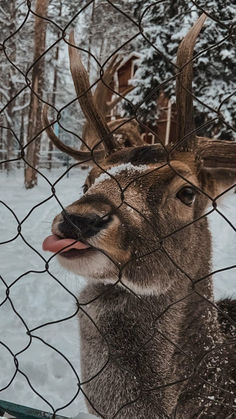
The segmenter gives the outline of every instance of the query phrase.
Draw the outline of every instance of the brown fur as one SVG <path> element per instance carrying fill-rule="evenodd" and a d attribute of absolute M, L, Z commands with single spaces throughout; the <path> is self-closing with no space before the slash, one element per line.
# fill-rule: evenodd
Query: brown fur
<path fill-rule="evenodd" d="M 172 418 L 183 419 L 212 418 L 223 419 L 236 417 L 236 361 L 234 336 L 229 325 L 235 325 L 235 316 L 231 320 L 229 315 L 235 312 L 235 303 L 220 303 L 220 317 L 213 297 L 211 271 L 211 240 L 206 214 L 208 205 L 217 203 L 217 196 L 232 186 L 236 178 L 235 162 L 236 150 L 235 143 L 197 139 L 194 134 L 191 88 L 192 84 L 192 67 L 191 62 L 194 44 L 206 17 L 202 15 L 183 40 L 178 52 L 177 103 L 177 126 L 179 143 L 173 148 L 159 145 L 135 147 L 115 152 L 114 140 L 106 124 L 101 122 L 88 95 L 83 99 L 84 107 L 104 144 L 106 153 L 111 155 L 104 160 L 104 154 L 98 151 L 93 154 L 75 151 L 62 144 L 51 128 L 47 129 L 49 136 L 60 149 L 82 160 L 95 158 L 101 166 L 92 169 L 86 181 L 87 192 L 81 199 L 72 204 L 61 214 L 55 218 L 52 228 L 53 233 L 59 236 L 77 239 L 91 246 L 88 250 L 58 254 L 59 260 L 64 267 L 86 277 L 89 282 L 79 297 L 79 312 L 81 339 L 82 390 L 86 396 L 89 411 L 107 419 L 153 419 Z M 83 66 L 76 65 L 76 71 L 86 79 Z M 109 134 L 104 137 L 103 130 Z M 50 124 L 45 116 L 46 125 Z"/>
<path fill-rule="evenodd" d="M 99 180 L 100 169 L 93 169 L 87 180 L 89 190 L 82 198 L 67 208 L 67 213 L 84 215 L 93 212 L 103 217 L 110 213 L 113 218 L 106 228 L 90 238 L 77 236 L 102 251 L 102 260 L 95 258 L 101 253 L 83 255 L 73 260 L 59 256 L 59 260 L 66 268 L 88 277 L 88 284 L 79 297 L 80 305 L 82 387 L 88 399 L 89 411 L 105 418 L 160 418 L 175 417 L 179 419 L 216 417 L 223 419 L 235 411 L 232 392 L 235 393 L 235 348 L 221 332 L 213 297 L 210 273 L 211 241 L 206 218 L 201 218 L 210 200 L 200 190 L 212 188 L 215 184 L 207 172 L 207 178 L 194 161 L 194 154 L 188 153 L 184 164 L 182 152 L 171 163 L 171 167 L 160 163 L 150 164 L 140 172 L 136 150 L 136 165 L 131 169 L 123 169 L 115 176 L 116 180 L 107 178 Z M 187 206 L 175 195 L 183 186 L 195 184 L 199 190 L 193 205 Z M 61 235 L 57 217 L 53 232 Z M 111 165 L 108 159 L 104 164 L 107 170 Z M 121 188 L 124 194 L 123 204 Z M 213 197 L 215 192 L 211 189 Z"/>

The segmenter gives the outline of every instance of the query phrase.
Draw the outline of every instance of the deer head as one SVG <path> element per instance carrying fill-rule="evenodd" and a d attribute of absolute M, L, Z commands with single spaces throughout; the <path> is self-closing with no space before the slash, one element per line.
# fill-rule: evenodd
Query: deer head
<path fill-rule="evenodd" d="M 179 133 L 177 143 L 165 147 L 161 144 L 150 146 L 138 146 L 117 150 L 117 144 L 102 113 L 98 111 L 89 87 L 88 77 L 75 48 L 69 47 L 72 74 L 80 104 L 88 121 L 91 138 L 101 138 L 105 150 L 77 151 L 63 144 L 55 135 L 44 111 L 44 118 L 48 134 L 58 148 L 79 160 L 94 160 L 98 164 L 91 171 L 87 178 L 83 197 L 69 206 L 54 219 L 52 228 L 53 236 L 44 243 L 44 248 L 57 253 L 60 261 L 65 267 L 85 276 L 102 282 L 117 281 L 139 293 L 158 293 L 170 287 L 178 279 L 180 272 L 175 266 L 180 266 L 193 279 L 197 277 L 199 262 L 196 253 L 201 257 L 204 239 L 206 235 L 206 220 L 203 216 L 208 204 L 216 205 L 218 196 L 233 185 L 236 175 L 235 159 L 236 155 L 236 146 L 234 142 L 220 141 L 197 137 L 193 121 L 193 101 L 191 93 L 193 48 L 206 16 L 202 15 L 183 40 L 178 49 L 177 60 L 178 68 L 176 94 Z M 103 109 L 106 103 L 102 94 L 102 82 L 100 81 L 95 94 L 97 104 L 100 94 Z M 105 76 L 108 85 L 116 65 L 113 61 Z M 158 270 L 161 281 L 157 283 L 154 271 Z M 183 262 L 183 250 L 186 255 Z M 73 35 L 70 40 L 74 45 Z"/>

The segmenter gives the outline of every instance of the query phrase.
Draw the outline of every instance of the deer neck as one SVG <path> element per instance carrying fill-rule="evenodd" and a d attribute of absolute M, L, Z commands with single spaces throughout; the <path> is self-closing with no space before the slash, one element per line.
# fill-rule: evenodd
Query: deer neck
<path fill-rule="evenodd" d="M 177 346 L 183 342 L 188 351 L 199 354 L 199 348 L 202 344 L 203 351 L 208 346 L 212 346 L 213 341 L 217 342 L 220 338 L 219 328 L 216 311 L 209 301 L 213 302 L 212 280 L 208 279 L 200 282 L 194 292 L 189 280 L 181 278 L 182 282 L 178 290 L 175 286 L 162 295 L 146 295 L 138 296 L 118 286 L 113 287 L 109 285 L 96 284 L 87 286 L 79 298 L 83 302 L 94 301 L 83 307 L 98 327 L 102 335 L 106 336 L 108 345 L 114 346 L 115 350 L 122 352 L 124 347 L 128 348 L 132 351 L 142 347 L 148 339 L 154 336 L 161 357 L 163 347 L 163 355 L 166 361 L 171 358 Z M 86 327 L 91 333 L 91 321 L 82 316 L 86 323 Z M 96 336 L 98 331 L 94 330 Z"/>
<path fill-rule="evenodd" d="M 144 411 L 148 409 L 160 409 L 161 405 L 164 411 L 170 414 L 175 404 L 184 382 L 165 389 L 165 383 L 177 381 L 188 375 L 191 362 L 196 362 L 208 346 L 212 346 L 212 340 L 219 340 L 218 326 L 210 305 L 206 302 L 205 298 L 212 299 L 212 288 L 210 278 L 198 285 L 198 293 L 205 297 L 200 296 L 192 291 L 189 281 L 185 280 L 182 284 L 179 291 L 171 287 L 164 295 L 144 295 L 139 297 L 118 286 L 113 287 L 105 285 L 88 285 L 81 294 L 80 299 L 81 304 L 90 301 L 92 302 L 82 306 L 80 313 L 81 351 L 81 361 L 83 381 L 87 381 L 99 371 L 102 371 L 91 383 L 85 386 L 86 393 L 97 406 L 101 408 L 101 412 L 105 415 L 104 407 L 110 388 L 115 388 L 119 398 L 116 404 L 108 406 L 109 412 L 115 414 L 121 404 L 125 404 L 128 395 L 128 399 L 137 397 L 141 389 L 149 395 L 145 396 Z M 158 393 L 152 390 L 163 385 L 163 390 L 158 389 Z M 143 417 L 140 412 L 134 412 L 139 417 Z M 130 418 L 128 411 L 125 417 Z M 112 394 L 111 401 L 116 396 Z M 207 331 L 210 326 L 212 331 Z"/>
<path fill-rule="evenodd" d="M 211 277 L 202 281 L 193 289 L 192 285 L 188 279 L 181 277 L 181 287 L 174 286 L 161 295 L 138 295 L 118 285 L 114 286 L 100 284 L 88 285 L 82 293 L 79 300 L 83 303 L 93 301 L 84 307 L 86 312 L 89 314 L 97 325 L 102 324 L 102 328 L 101 332 L 112 338 L 113 331 L 116 331 L 117 340 L 122 339 L 122 334 L 131 329 L 135 325 L 145 332 L 152 334 L 154 329 L 163 333 L 167 332 L 174 343 L 177 343 L 179 337 L 191 335 L 192 336 L 196 334 L 196 340 L 203 338 L 206 346 L 206 339 L 207 331 L 211 330 L 211 338 L 216 340 L 219 333 L 219 329 L 216 312 L 213 305 L 213 290 Z M 143 341 L 140 337 L 140 345 Z M 199 336 L 200 329 L 202 332 Z"/>

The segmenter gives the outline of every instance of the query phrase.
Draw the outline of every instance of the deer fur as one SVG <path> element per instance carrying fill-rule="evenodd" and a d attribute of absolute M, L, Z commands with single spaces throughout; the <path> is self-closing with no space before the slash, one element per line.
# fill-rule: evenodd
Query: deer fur
<path fill-rule="evenodd" d="M 197 139 L 190 136 L 194 126 L 182 116 L 182 123 L 187 127 L 180 134 L 180 147 L 171 145 L 166 149 L 162 145 L 131 147 L 126 149 L 109 151 L 107 156 L 95 155 L 99 159 L 99 167 L 94 167 L 87 177 L 84 196 L 69 206 L 53 220 L 52 229 L 54 236 L 73 239 L 89 247 L 81 251 L 73 249 L 58 252 L 57 258 L 63 267 L 87 278 L 87 285 L 79 296 L 79 312 L 82 374 L 81 387 L 86 397 L 89 412 L 108 419 L 211 418 L 224 419 L 236 416 L 236 360 L 234 335 L 235 325 L 235 302 L 221 302 L 217 308 L 213 295 L 211 256 L 211 238 L 206 215 L 209 205 L 216 205 L 218 196 L 234 184 L 236 177 L 235 163 L 236 149 L 233 142 L 213 142 L 209 139 Z M 206 17 L 201 17 L 193 29 L 199 31 Z M 53 134 L 45 115 L 49 136 L 53 139 Z M 187 95 L 189 79 L 185 84 L 185 93 L 180 89 L 180 94 Z M 182 140 L 184 136 L 190 141 L 185 148 Z M 212 154 L 214 150 L 216 166 L 212 166 Z M 219 154 L 215 143 L 220 143 Z M 179 60 L 179 68 L 185 64 Z"/>

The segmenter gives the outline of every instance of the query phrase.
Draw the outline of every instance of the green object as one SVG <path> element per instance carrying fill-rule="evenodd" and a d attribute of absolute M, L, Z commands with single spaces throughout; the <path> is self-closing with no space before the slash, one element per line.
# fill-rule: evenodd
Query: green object
<path fill-rule="evenodd" d="M 47 418 L 48 419 L 66 419 L 66 417 L 64 416 L 60 416 L 55 414 L 49 413 L 39 410 L 16 404 L 9 402 L 1 400 L 0 401 L 0 414 L 3 416 L 6 411 L 9 415 L 13 416 L 18 419 L 35 419 L 33 418 L 43 419 Z"/>

